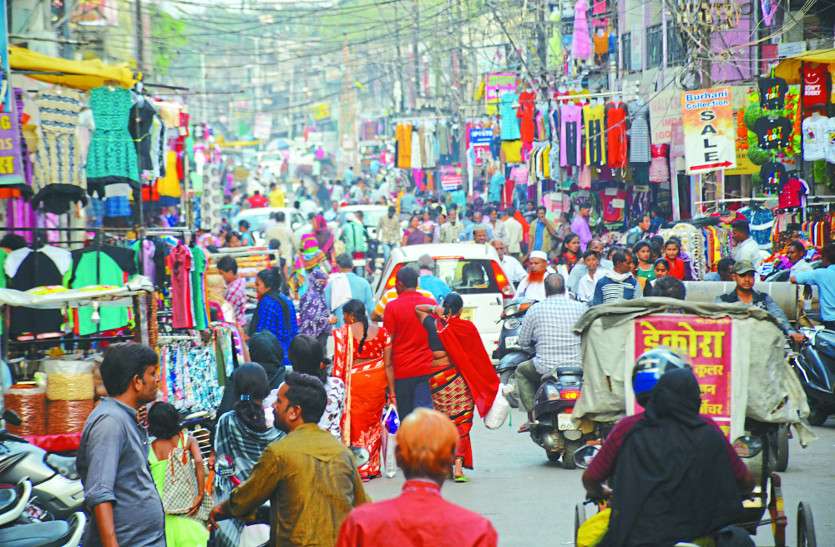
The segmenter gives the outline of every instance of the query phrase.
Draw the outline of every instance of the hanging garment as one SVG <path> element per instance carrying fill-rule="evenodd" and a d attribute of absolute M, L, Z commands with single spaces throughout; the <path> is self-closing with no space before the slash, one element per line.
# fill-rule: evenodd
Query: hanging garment
<path fill-rule="evenodd" d="M 397 157 L 397 167 L 403 169 L 407 169 L 411 167 L 411 153 L 412 147 L 411 143 L 412 133 L 412 124 L 402 123 L 396 125 Z"/>
<path fill-rule="evenodd" d="M 97 192 L 102 195 L 104 186 L 114 183 L 129 183 L 138 188 L 139 182 L 139 173 L 136 147 L 129 131 L 131 111 L 133 107 L 133 103 L 130 91 L 122 88 L 99 87 L 91 91 L 90 105 L 95 121 L 95 130 L 91 140 L 86 168 L 89 193 Z"/>
<path fill-rule="evenodd" d="M 174 328 L 194 328 L 194 315 L 192 301 L 192 291 L 190 273 L 193 265 L 191 251 L 181 243 L 171 250 L 166 260 L 166 264 L 171 276 L 172 323 Z"/>
<path fill-rule="evenodd" d="M 182 193 L 176 167 L 177 158 L 177 154 L 174 150 L 169 150 L 166 155 L 166 171 L 165 176 L 160 179 L 157 186 L 157 192 L 161 198 L 166 197 L 174 200 L 174 203 L 178 202 Z"/>
<path fill-rule="evenodd" d="M 651 147 L 651 160 L 649 170 L 649 182 L 660 183 L 668 182 L 670 178 L 668 158 L 669 144 L 653 144 Z"/>
<path fill-rule="evenodd" d="M 802 121 L 803 143 L 803 161 L 815 161 L 825 159 L 826 155 L 827 130 L 830 122 L 828 117 L 819 114 L 816 112 Z"/>
<path fill-rule="evenodd" d="M 32 201 L 32 207 L 36 209 L 42 205 L 46 211 L 58 214 L 67 213 L 70 202 L 86 201 L 86 187 L 85 170 L 81 159 L 77 131 L 81 111 L 84 107 L 82 94 L 66 88 L 56 86 L 49 89 L 39 92 L 35 100 L 39 110 L 38 142 L 34 166 L 34 181 L 33 188 L 35 195 Z"/>
<path fill-rule="evenodd" d="M 788 146 L 792 130 L 792 124 L 787 118 L 782 117 L 771 119 L 765 117 L 757 120 L 754 125 L 754 130 L 758 138 L 759 147 L 765 150 L 774 150 Z"/>
<path fill-rule="evenodd" d="M 627 161 L 627 126 L 626 122 L 627 114 L 626 106 L 620 102 L 608 104 L 606 110 L 606 129 L 607 151 L 607 165 L 612 168 L 625 168 Z"/>
<path fill-rule="evenodd" d="M 154 130 L 154 121 L 157 117 L 157 113 L 151 102 L 141 95 L 136 95 L 136 102 L 131 109 L 129 120 L 129 130 L 135 144 L 139 172 L 143 180 L 148 181 L 153 180 L 159 177 L 160 153 L 159 147 L 164 138 L 164 126 L 160 121 L 157 125 L 156 132 L 162 131 L 162 138 L 159 134 L 157 139 L 153 138 L 152 134 Z"/>
<path fill-rule="evenodd" d="M 826 161 L 829 163 L 835 163 L 835 117 L 831 117 L 827 123 L 825 135 L 826 157 Z M 815 176 L 815 181 L 820 183 L 819 177 Z M 824 168 L 824 177 L 820 178 L 826 178 L 827 172 Z"/>
<path fill-rule="evenodd" d="M 767 251 L 771 249 L 771 234 L 774 222 L 774 216 L 771 210 L 757 206 L 752 208 L 744 208 L 738 212 L 745 216 L 749 223 L 751 238 L 759 245 L 760 249 Z"/>
<path fill-rule="evenodd" d="M 583 60 L 587 60 L 591 58 L 592 52 L 587 13 L 588 11 L 588 5 L 587 0 L 577 0 L 575 5 L 571 53 L 574 59 Z"/>
<path fill-rule="evenodd" d="M 585 137 L 585 162 L 587 165 L 602 166 L 606 164 L 606 140 L 604 137 L 604 123 L 605 114 L 604 105 L 587 105 L 582 108 Z"/>
<path fill-rule="evenodd" d="M 648 163 L 651 161 L 650 148 L 650 141 L 649 122 L 648 118 L 649 112 L 647 104 L 640 99 L 629 104 L 629 111 L 631 115 L 631 126 L 629 132 L 630 139 L 629 160 L 630 163 Z"/>
<path fill-rule="evenodd" d="M 779 208 L 784 209 L 799 207 L 802 205 L 802 197 L 806 188 L 799 178 L 791 178 L 785 182 L 780 190 L 778 201 Z"/>
<path fill-rule="evenodd" d="M 784 108 L 785 102 L 785 97 L 788 90 L 788 86 L 785 80 L 781 78 L 772 78 L 759 78 L 758 82 L 760 106 L 764 110 L 779 110 Z"/>
<path fill-rule="evenodd" d="M 521 152 L 522 148 L 522 142 L 519 140 L 514 140 L 512 141 L 503 141 L 501 144 L 501 153 L 503 160 L 506 164 L 517 164 L 522 163 L 522 156 Z"/>
<path fill-rule="evenodd" d="M 519 106 L 516 112 L 516 116 L 519 120 L 520 138 L 524 147 L 529 148 L 535 137 L 535 123 L 534 119 L 536 111 L 535 106 L 535 93 L 530 91 L 524 91 L 519 96 Z"/>
<path fill-rule="evenodd" d="M 787 180 L 787 175 L 785 167 L 782 163 L 769 161 L 762 165 L 760 171 L 760 177 L 761 189 L 765 192 L 771 194 L 779 192 L 783 185 Z"/>
<path fill-rule="evenodd" d="M 96 247 L 89 247 L 72 252 L 73 265 L 68 287 L 72 289 L 78 289 L 95 285 L 106 285 L 123 286 L 136 271 L 136 254 L 132 249 L 107 245 Z M 99 321 L 93 321 L 94 309 L 90 305 L 72 309 L 74 334 L 85 335 L 125 327 L 130 319 L 128 306 L 102 306 L 98 308 Z"/>
<path fill-rule="evenodd" d="M 10 278 L 9 288 L 24 291 L 37 287 L 54 286 L 62 285 L 63 277 L 72 265 L 72 257 L 68 250 L 48 245 L 44 245 L 37 250 L 26 247 L 12 251 L 7 257 L 4 266 L 5 273 Z M 38 334 L 60 332 L 63 319 L 61 310 L 40 310 L 22 307 L 12 307 L 10 333 L 13 337 L 25 333 Z"/>
<path fill-rule="evenodd" d="M 827 65 L 811 63 L 804 63 L 802 69 L 803 87 L 802 105 L 804 109 L 809 109 L 822 108 L 826 106 L 829 95 L 828 70 Z"/>
<path fill-rule="evenodd" d="M 578 167 L 581 163 L 581 137 L 580 133 L 582 108 L 574 103 L 569 103 L 560 106 L 560 165 L 564 167 L 569 165 Z"/>
<path fill-rule="evenodd" d="M 598 29 L 593 36 L 593 41 L 595 60 L 598 63 L 603 63 L 608 59 L 609 47 L 609 38 L 610 34 L 608 30 Z"/>
<path fill-rule="evenodd" d="M 423 168 L 421 149 L 420 127 L 415 126 L 412 128 L 410 161 L 412 169 L 419 169 Z"/>
<path fill-rule="evenodd" d="M 195 330 L 204 330 L 208 328 L 208 317 L 205 304 L 207 300 L 205 281 L 207 262 L 206 255 L 200 247 L 196 246 L 191 246 L 192 260 L 191 279 L 192 291 L 192 307 L 194 314 Z"/>
<path fill-rule="evenodd" d="M 520 127 L 516 112 L 514 108 L 519 101 L 517 94 L 511 91 L 507 91 L 502 93 L 499 99 L 499 108 L 501 132 L 501 138 L 503 141 L 510 140 L 517 140 L 521 139 Z"/>

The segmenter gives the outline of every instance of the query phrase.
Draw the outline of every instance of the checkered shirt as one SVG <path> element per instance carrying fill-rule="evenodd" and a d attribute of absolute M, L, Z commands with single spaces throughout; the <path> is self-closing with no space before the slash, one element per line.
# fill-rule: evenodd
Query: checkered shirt
<path fill-rule="evenodd" d="M 560 366 L 581 366 L 581 337 L 573 332 L 573 327 L 588 308 L 585 304 L 569 299 L 562 295 L 555 295 L 535 304 L 531 307 L 524 318 L 519 334 L 519 344 L 523 347 L 535 350 L 534 365 L 538 373 L 545 374 Z"/>

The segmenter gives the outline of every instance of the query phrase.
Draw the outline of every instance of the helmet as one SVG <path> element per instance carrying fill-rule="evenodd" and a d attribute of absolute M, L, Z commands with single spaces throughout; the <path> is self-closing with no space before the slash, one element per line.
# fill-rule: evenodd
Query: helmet
<path fill-rule="evenodd" d="M 646 406 L 652 391 L 661 377 L 669 370 L 691 368 L 685 357 L 666 347 L 658 347 L 642 354 L 637 360 L 632 375 L 632 386 L 637 400 L 642 406 Z"/>

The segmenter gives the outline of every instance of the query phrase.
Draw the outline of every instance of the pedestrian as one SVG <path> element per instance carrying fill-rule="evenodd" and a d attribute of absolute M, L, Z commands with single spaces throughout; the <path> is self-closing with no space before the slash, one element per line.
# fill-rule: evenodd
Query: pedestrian
<path fill-rule="evenodd" d="M 594 293 L 597 282 L 604 276 L 605 272 L 599 265 L 599 254 L 592 250 L 590 250 L 583 254 L 583 261 L 585 268 L 585 273 L 579 281 L 576 296 L 577 300 L 584 303 L 590 303 L 594 297 Z"/>
<path fill-rule="evenodd" d="M 333 261 L 335 239 L 332 232 L 328 226 L 326 221 L 323 215 L 317 214 L 313 219 L 312 223 L 313 231 L 318 246 L 328 259 L 328 263 Z"/>
<path fill-rule="evenodd" d="M 638 224 L 626 232 L 626 244 L 633 247 L 640 241 L 649 239 L 653 235 L 651 231 L 652 220 L 651 215 L 647 212 L 642 215 Z"/>
<path fill-rule="evenodd" d="M 265 230 L 265 238 L 268 242 L 274 239 L 280 241 L 279 254 L 288 264 L 292 263 L 295 252 L 295 246 L 293 234 L 286 224 L 286 214 L 282 211 L 277 211 L 271 215 L 275 222 Z"/>
<path fill-rule="evenodd" d="M 637 260 L 635 275 L 642 289 L 645 289 L 647 284 L 655 279 L 654 265 L 652 261 L 652 249 L 650 243 L 646 240 L 641 240 L 635 244 L 632 250 L 634 256 Z"/>
<path fill-rule="evenodd" d="M 755 268 L 759 268 L 762 261 L 762 257 L 758 244 L 750 235 L 750 226 L 748 222 L 744 220 L 738 220 L 732 223 L 732 238 L 735 244 L 732 251 L 732 257 L 737 263 L 741 261 L 748 261 L 752 263 Z"/>
<path fill-rule="evenodd" d="M 253 235 L 250 229 L 250 223 L 246 220 L 241 220 L 238 224 L 239 233 L 241 242 L 241 246 L 255 246 L 255 241 Z"/>
<path fill-rule="evenodd" d="M 178 410 L 169 403 L 160 401 L 153 404 L 148 411 L 149 434 L 154 437 L 148 456 L 152 475 L 159 495 L 163 497 L 167 473 L 170 467 L 169 460 L 175 449 L 187 449 L 194 464 L 197 494 L 192 504 L 192 508 L 187 515 L 165 514 L 165 538 L 167 547 L 194 547 L 205 546 L 209 539 L 209 532 L 203 523 L 191 517 L 200 507 L 204 497 L 212 494 L 212 485 L 206 490 L 206 477 L 205 468 L 199 446 L 195 438 L 183 434 Z"/>
<path fill-rule="evenodd" d="M 234 407 L 220 416 L 217 423 L 214 442 L 216 479 L 215 484 L 216 499 L 221 500 L 226 499 L 236 487 L 249 479 L 257 462 L 270 444 L 284 436 L 283 432 L 268 424 L 263 407 L 263 402 L 269 392 L 267 388 L 267 376 L 260 364 L 248 363 L 238 367 L 233 374 L 232 382 L 238 396 L 234 403 Z M 223 520 L 215 531 L 213 542 L 214 547 L 237 547 L 240 541 L 240 537 L 246 524 L 242 518 Z"/>
<path fill-rule="evenodd" d="M 456 429 L 450 420 L 439 412 L 420 408 L 401 422 L 395 452 L 398 465 L 403 471 L 406 479 L 399 498 L 367 504 L 353 510 L 341 525 L 336 547 L 385 547 L 395 545 L 400 547 L 495 547 L 498 543 L 498 536 L 492 524 L 486 518 L 445 500 L 441 496 L 440 491 L 449 474 L 458 439 Z"/>
<path fill-rule="evenodd" d="M 237 324 L 240 327 L 244 327 L 246 323 L 247 295 L 246 290 L 246 281 L 238 275 L 238 265 L 236 259 L 230 256 L 222 256 L 217 263 L 217 268 L 226 285 L 226 289 L 224 295 L 225 300 L 231 304 L 234 310 Z"/>
<path fill-rule="evenodd" d="M 540 301 L 546 299 L 544 283 L 545 276 L 554 272 L 548 265 L 548 258 L 546 252 L 537 250 L 530 252 L 528 273 L 526 277 L 521 280 L 516 288 L 517 298 L 536 301 Z"/>
<path fill-rule="evenodd" d="M 434 237 L 436 232 L 437 224 L 433 219 L 432 215 L 429 209 L 424 209 L 422 213 L 419 228 L 424 233 L 426 242 L 429 243 L 435 242 Z"/>
<path fill-rule="evenodd" d="M 339 271 L 331 274 L 326 285 L 324 297 L 328 310 L 336 319 L 335 325 L 340 328 L 343 324 L 342 308 L 346 302 L 352 299 L 360 300 L 368 310 L 373 307 L 373 294 L 369 281 L 353 272 L 353 259 L 350 254 L 343 253 L 336 257 L 336 264 Z"/>
<path fill-rule="evenodd" d="M 449 293 L 441 306 L 417 305 L 415 311 L 428 336 L 429 347 L 432 351 L 434 372 L 429 380 L 432 396 L 433 407 L 452 419 L 460 435 L 453 470 L 454 482 L 469 482 L 462 468 L 473 469 L 473 457 L 470 436 L 476 406 L 482 416 L 486 416 L 498 392 L 499 382 L 491 362 L 482 344 L 473 345 L 473 340 L 479 340 L 479 332 L 472 323 L 460 318 L 464 301 L 458 293 Z"/>
<path fill-rule="evenodd" d="M 435 270 L 436 266 L 435 262 L 430 255 L 424 254 L 418 258 L 419 277 L 418 284 L 419 288 L 423 289 L 431 293 L 436 302 L 441 302 L 451 291 L 450 287 L 440 278 L 435 275 Z"/>
<path fill-rule="evenodd" d="M 260 190 L 256 189 L 250 197 L 246 200 L 250 208 L 259 208 L 268 207 L 269 201 L 266 197 L 261 194 Z"/>
<path fill-rule="evenodd" d="M 238 248 L 242 246 L 242 237 L 239 233 L 234 231 L 231 231 L 226 234 L 225 241 L 225 247 L 230 248 Z"/>
<path fill-rule="evenodd" d="M 278 339 L 286 356 L 290 342 L 298 331 L 296 312 L 293 302 L 285 295 L 281 291 L 283 279 L 277 267 L 260 270 L 256 277 L 255 287 L 258 298 L 258 304 L 250 322 L 248 331 L 249 337 L 261 331 L 269 331 Z M 285 364 L 289 364 L 286 357 Z"/>
<path fill-rule="evenodd" d="M 341 380 L 348 387 L 341 427 L 343 443 L 347 446 L 365 449 L 369 455 L 369 460 L 358 468 L 363 481 L 369 480 L 381 475 L 380 456 L 383 435 L 381 417 L 386 401 L 386 374 L 383 356 L 386 348 L 390 345 L 390 338 L 385 328 L 369 322 L 366 310 L 361 301 L 353 299 L 344 305 L 345 326 L 333 331 L 334 346 L 333 365 L 333 376 Z"/>
<path fill-rule="evenodd" d="M 401 241 L 401 246 L 405 246 L 419 244 L 423 244 L 427 242 L 426 234 L 420 229 L 420 216 L 413 214 L 409 219 L 409 225 L 404 234 Z"/>
<path fill-rule="evenodd" d="M 327 364 L 325 360 L 325 347 L 314 338 L 306 335 L 300 335 L 295 337 L 290 346 L 289 358 L 294 371 L 316 377 L 321 381 L 325 388 L 327 396 L 327 401 L 325 409 L 318 423 L 319 427 L 329 432 L 336 438 L 342 440 L 341 424 L 345 406 L 346 385 L 343 379 L 327 374 Z"/>
<path fill-rule="evenodd" d="M 686 261 L 681 250 L 681 241 L 675 237 L 671 237 L 665 242 L 664 251 L 664 255 L 669 265 L 669 270 L 668 275 L 673 277 L 682 281 L 693 279 L 692 272 L 689 261 Z"/>
<path fill-rule="evenodd" d="M 382 249 L 385 261 L 387 261 L 393 248 L 398 246 L 401 242 L 403 232 L 400 226 L 400 220 L 396 213 L 396 208 L 390 205 L 385 216 L 380 217 L 377 227 L 377 239 Z"/>
<path fill-rule="evenodd" d="M 493 240 L 491 244 L 497 252 L 502 269 L 507 277 L 511 284 L 515 285 L 519 283 L 523 278 L 527 276 L 527 272 L 519 261 L 513 256 L 507 252 L 506 242 L 499 240 Z"/>
<path fill-rule="evenodd" d="M 422 304 L 435 305 L 434 301 L 417 293 L 418 273 L 413 267 L 404 267 L 397 272 L 395 288 L 399 296 L 386 305 L 383 320 L 384 326 L 393 340 L 384 355 L 389 393 L 402 419 L 418 407 L 432 408 L 432 403 L 429 385 L 429 378 L 432 373 L 432 353 L 429 347 L 428 336 L 414 312 L 416 306 Z"/>
<path fill-rule="evenodd" d="M 704 277 L 704 281 L 721 281 L 726 282 L 733 281 L 733 268 L 735 261 L 730 257 L 722 257 L 717 264 L 717 272 L 708 272 Z"/>
<path fill-rule="evenodd" d="M 82 433 L 77 459 L 78 472 L 84 488 L 84 502 L 90 513 L 90 521 L 83 540 L 84 546 L 110 546 L 127 545 L 141 547 L 165 547 L 165 525 L 163 507 L 148 465 L 149 444 L 146 430 L 137 421 L 137 410 L 156 399 L 158 384 L 158 357 L 150 346 L 127 342 L 110 345 L 105 351 L 100 371 L 108 397 L 102 399 L 86 420 Z"/>
<path fill-rule="evenodd" d="M 588 244 L 593 238 L 589 221 L 591 210 L 590 204 L 586 202 L 581 202 L 578 207 L 578 211 L 573 220 L 570 227 L 571 232 L 576 233 L 580 238 L 580 247 L 582 252 L 585 252 Z"/>
<path fill-rule="evenodd" d="M 364 254 L 368 251 L 368 237 L 363 222 L 363 215 L 362 211 L 356 210 L 350 217 L 343 227 L 341 239 L 345 246 L 345 252 L 353 256 L 356 252 Z"/>
<path fill-rule="evenodd" d="M 324 344 L 330 335 L 330 313 L 325 297 L 325 289 L 329 278 L 321 269 L 314 269 L 308 277 L 308 289 L 301 297 L 299 303 L 299 333 L 314 337 Z"/>
<path fill-rule="evenodd" d="M 473 227 L 472 232 L 472 243 L 483 245 L 488 243 L 490 239 L 490 235 L 491 231 L 488 225 L 482 224 L 478 224 Z"/>
<path fill-rule="evenodd" d="M 503 240 L 509 254 L 516 258 L 522 255 L 522 244 L 524 240 L 524 227 L 516 217 L 517 213 L 514 207 L 509 207 L 505 210 L 504 227 L 504 235 Z"/>
<path fill-rule="evenodd" d="M 792 283 L 815 286 L 819 288 L 819 293 L 821 317 L 824 327 L 830 330 L 835 330 L 835 243 L 830 243 L 823 248 L 823 268 L 809 271 L 800 271 L 792 274 L 790 279 Z"/>
<path fill-rule="evenodd" d="M 487 222 L 491 229 L 493 234 L 489 239 L 498 239 L 505 240 L 507 237 L 505 225 L 503 220 L 499 218 L 497 209 L 492 207 L 488 209 L 488 215 Z"/>
<path fill-rule="evenodd" d="M 557 230 L 553 223 L 546 216 L 547 211 L 545 207 L 541 206 L 536 208 L 536 218 L 530 223 L 530 252 L 539 251 L 546 253 L 546 260 L 554 245 L 554 240 L 557 236 Z"/>
<path fill-rule="evenodd" d="M 285 354 L 277 338 L 270 331 L 262 331 L 252 336 L 247 342 L 249 357 L 251 361 L 262 366 L 267 376 L 267 391 L 277 389 L 286 377 Z M 225 384 L 223 394 L 220 405 L 215 414 L 220 416 L 234 408 L 234 404 L 239 400 L 241 394 L 236 391 L 232 375 L 230 375 Z"/>
<path fill-rule="evenodd" d="M 373 309 L 371 316 L 371 320 L 379 322 L 383 321 L 385 310 L 388 303 L 393 301 L 398 297 L 398 293 L 396 287 L 393 287 L 385 291 Z M 420 295 L 433 301 L 434 302 L 434 296 L 428 291 L 423 289 L 418 286 L 416 290 Z"/>
<path fill-rule="evenodd" d="M 456 243 L 460 241 L 465 228 L 463 223 L 459 219 L 459 211 L 457 206 L 454 204 L 450 207 L 447 222 L 442 225 L 439 232 L 439 243 Z"/>
<path fill-rule="evenodd" d="M 558 271 L 567 280 L 571 272 L 581 259 L 582 253 L 580 250 L 580 239 L 578 235 L 570 231 L 565 237 L 559 251 L 557 262 L 559 266 Z"/>
<path fill-rule="evenodd" d="M 277 426 L 288 434 L 281 441 L 270 444 L 262 455 L 248 480 L 233 490 L 228 499 L 217 505 L 210 515 L 210 525 L 230 516 L 241 518 L 252 513 L 266 501 L 270 501 L 271 525 L 270 544 L 292 547 L 323 546 L 336 544 L 339 527 L 351 509 L 369 501 L 355 466 L 353 455 L 342 444 L 316 425 L 324 411 L 326 398 L 324 387 L 317 377 L 293 372 L 279 390 L 276 402 L 273 406 Z"/>
<path fill-rule="evenodd" d="M 279 185 L 274 182 L 270 184 L 270 191 L 268 196 L 269 202 L 269 206 L 273 208 L 284 208 L 286 199 L 284 190 L 283 185 Z"/>
<path fill-rule="evenodd" d="M 632 273 L 632 255 L 622 250 L 617 250 L 612 254 L 613 270 L 607 272 L 605 276 L 596 283 L 592 305 L 606 304 L 626 300 L 630 300 L 641 297 L 642 293 L 640 286 Z"/>

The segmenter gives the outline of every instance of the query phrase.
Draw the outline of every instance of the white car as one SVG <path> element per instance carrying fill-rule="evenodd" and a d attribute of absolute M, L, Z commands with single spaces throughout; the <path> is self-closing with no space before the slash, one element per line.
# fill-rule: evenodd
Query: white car
<path fill-rule="evenodd" d="M 376 232 L 379 220 L 387 214 L 388 209 L 388 205 L 372 205 L 348 205 L 340 208 L 339 212 L 345 215 L 346 220 L 354 219 L 354 212 L 358 211 L 362 211 L 363 215 L 363 224 L 367 231 L 370 238 L 376 239 Z"/>
<path fill-rule="evenodd" d="M 257 240 L 262 239 L 264 231 L 271 220 L 270 217 L 273 213 L 282 212 L 285 214 L 285 220 L 295 236 L 297 241 L 304 234 L 313 231 L 310 224 L 297 209 L 288 207 L 282 208 L 262 207 L 264 208 L 252 208 L 242 210 L 232 221 L 232 228 L 237 231 L 238 227 L 238 223 L 242 220 L 248 221 L 250 225 L 250 230 L 254 233 Z"/>
<path fill-rule="evenodd" d="M 515 296 L 515 291 L 500 263 L 499 258 L 494 248 L 488 244 L 462 243 L 452 244 L 429 244 L 400 247 L 393 249 L 391 255 L 375 288 L 375 296 L 378 301 L 385 291 L 395 286 L 395 278 L 398 271 L 407 265 L 417 268 L 417 260 L 424 255 L 430 255 L 435 262 L 435 275 L 445 281 L 450 288 L 462 296 L 464 307 L 461 317 L 474 323 L 480 334 L 488 355 L 496 348 L 501 330 L 499 321 L 505 301 L 511 300 Z"/>

